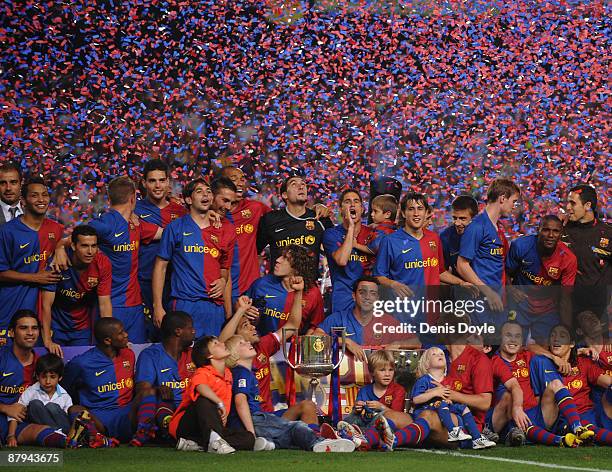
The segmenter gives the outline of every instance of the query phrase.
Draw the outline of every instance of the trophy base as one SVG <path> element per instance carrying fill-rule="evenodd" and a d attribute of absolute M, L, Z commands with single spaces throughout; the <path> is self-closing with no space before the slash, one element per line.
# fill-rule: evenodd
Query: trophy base
<path fill-rule="evenodd" d="M 324 377 L 332 373 L 333 369 L 333 365 L 327 364 L 311 364 L 307 365 L 301 365 L 296 367 L 296 371 L 299 375 L 303 377 L 318 378 Z"/>

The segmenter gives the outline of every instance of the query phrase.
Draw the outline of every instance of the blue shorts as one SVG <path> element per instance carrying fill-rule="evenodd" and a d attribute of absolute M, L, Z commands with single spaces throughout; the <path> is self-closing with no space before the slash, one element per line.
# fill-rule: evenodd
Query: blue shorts
<path fill-rule="evenodd" d="M 6 443 L 6 437 L 8 434 L 8 424 L 9 424 L 7 416 L 3 414 L 0 414 L 0 439 L 2 443 Z M 21 432 L 26 427 L 31 423 L 25 422 L 18 423 L 15 435 L 17 438 Z"/>
<path fill-rule="evenodd" d="M 600 402 L 595 402 L 594 407 L 595 417 L 597 426 L 612 431 L 612 418 L 608 417 L 604 409 L 602 404 L 602 400 L 598 401 Z"/>
<path fill-rule="evenodd" d="M 523 327 L 524 342 L 525 342 L 529 333 L 531 334 L 531 338 L 538 342 L 547 341 L 552 328 L 560 323 L 560 317 L 558 313 L 550 313 L 539 315 L 535 315 L 529 314 L 517 308 L 508 317 L 509 321 L 513 319 Z"/>
<path fill-rule="evenodd" d="M 553 361 L 546 357 L 538 355 L 533 358 L 530 363 L 530 375 L 531 385 L 534 391 L 535 396 L 541 397 L 546 389 L 547 385 L 554 380 L 558 380 L 563 383 L 561 376 L 558 371 L 556 366 Z"/>
<path fill-rule="evenodd" d="M 207 300 L 200 300 L 195 302 L 184 300 L 174 299 L 171 304 L 172 310 L 179 311 L 184 311 L 192 317 L 194 327 L 196 332 L 195 336 L 198 338 L 207 335 L 219 336 L 225 321 L 225 311 L 223 305 L 218 305 Z"/>
<path fill-rule="evenodd" d="M 114 306 L 112 307 L 113 313 L 113 317 L 122 321 L 124 328 L 128 333 L 130 342 L 136 344 L 141 344 L 146 342 L 146 328 L 144 310 L 142 305 L 139 305 L 131 307 L 118 307 Z"/>
<path fill-rule="evenodd" d="M 106 409 L 89 409 L 102 423 L 105 427 L 108 435 L 117 439 L 122 442 L 129 442 L 134 434 L 135 429 L 132 425 L 129 415 L 132 407 L 131 405 L 126 405 L 126 406 L 112 410 Z"/>
<path fill-rule="evenodd" d="M 566 434 L 568 432 L 567 428 L 568 424 L 566 419 L 560 414 L 555 424 L 551 429 L 555 434 L 562 435 Z M 585 425 L 589 424 L 595 426 L 597 426 L 596 416 L 594 411 L 595 410 L 591 409 L 586 411 L 579 414 L 582 424 Z"/>
<path fill-rule="evenodd" d="M 91 329 L 69 331 L 65 331 L 52 326 L 52 331 L 53 333 L 52 338 L 54 342 L 62 346 L 90 346 L 92 343 L 92 334 Z"/>

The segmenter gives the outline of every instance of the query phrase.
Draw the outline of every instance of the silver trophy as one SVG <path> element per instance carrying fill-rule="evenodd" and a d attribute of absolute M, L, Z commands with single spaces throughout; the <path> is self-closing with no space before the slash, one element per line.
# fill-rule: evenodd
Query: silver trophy
<path fill-rule="evenodd" d="M 344 358 L 345 348 L 346 329 L 343 327 L 338 328 L 334 327 L 331 332 L 337 333 L 341 340 L 339 345 L 340 351 L 338 361 L 334 365 L 333 360 L 332 337 L 327 335 L 307 335 L 297 336 L 295 358 L 295 365 L 287 348 L 287 341 L 299 330 L 292 328 L 282 328 L 282 348 L 285 359 L 291 368 L 301 376 L 310 378 L 310 382 L 308 393 L 312 401 L 316 403 L 316 392 L 320 382 L 319 379 L 332 373 L 340 364 Z"/>

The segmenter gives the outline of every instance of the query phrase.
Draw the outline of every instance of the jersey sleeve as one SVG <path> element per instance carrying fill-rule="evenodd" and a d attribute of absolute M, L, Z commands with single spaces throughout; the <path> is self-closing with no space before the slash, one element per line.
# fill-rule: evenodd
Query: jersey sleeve
<path fill-rule="evenodd" d="M 371 388 L 371 385 L 368 385 L 361 387 L 358 391 L 356 398 L 356 401 L 362 401 L 364 402 L 369 400 L 368 390 L 372 389 Z"/>
<path fill-rule="evenodd" d="M 389 278 L 390 274 L 391 258 L 392 257 L 391 248 L 390 237 L 386 236 L 381 238 L 375 264 L 373 271 L 373 276 L 383 276 Z"/>
<path fill-rule="evenodd" d="M 437 248 L 439 263 L 438 262 L 439 273 L 441 274 L 447 270 L 443 246 L 440 238 L 436 233 L 435 237 Z"/>
<path fill-rule="evenodd" d="M 471 261 L 475 258 L 481 239 L 482 239 L 480 225 L 473 222 L 466 226 L 464 233 L 461 238 L 460 246 L 459 255 L 465 259 Z"/>
<path fill-rule="evenodd" d="M 512 373 L 510 369 L 502 360 L 496 357 L 491 361 L 491 365 L 493 373 L 493 377 L 496 385 L 499 384 L 504 384 L 508 381 L 513 377 Z"/>
<path fill-rule="evenodd" d="M 309 328 L 315 328 L 325 319 L 324 308 L 324 303 L 323 298 L 317 286 L 316 286 L 311 289 L 313 292 L 311 299 L 313 303 L 312 304 L 308 318 L 309 318 Z"/>
<path fill-rule="evenodd" d="M 245 369 L 239 369 L 238 375 L 235 374 L 237 369 L 233 369 L 233 376 L 232 395 L 235 396 L 239 394 L 244 394 L 248 399 L 250 391 L 249 386 L 250 377 L 252 374 Z"/>
<path fill-rule="evenodd" d="M 148 349 L 144 349 L 140 354 L 137 361 L 136 365 L 136 369 L 135 382 L 146 382 L 153 386 L 158 386 L 157 369 L 153 357 Z"/>
<path fill-rule="evenodd" d="M 191 387 L 189 392 L 191 395 L 191 400 L 195 402 L 200 395 L 197 390 L 198 385 L 210 385 L 210 379 L 208 373 L 203 369 L 198 369 L 193 376 L 190 383 Z"/>
<path fill-rule="evenodd" d="M 13 239 L 8 231 L 6 231 L 6 223 L 0 230 L 0 272 L 10 270 L 12 262 L 11 254 L 13 253 L 10 248 L 10 243 Z"/>
<path fill-rule="evenodd" d="M 88 222 L 89 226 L 93 227 L 98 235 L 99 239 L 103 241 L 107 241 L 111 240 L 113 228 L 108 224 L 101 218 L 95 218 Z"/>
<path fill-rule="evenodd" d="M 280 341 L 277 336 L 275 332 L 269 333 L 263 336 L 257 346 L 257 350 L 262 353 L 269 357 L 273 356 L 277 352 L 278 352 L 281 346 Z"/>
<path fill-rule="evenodd" d="M 561 286 L 572 286 L 575 284 L 575 280 L 577 273 L 577 257 L 572 253 L 568 253 L 566 259 L 566 265 L 564 268 L 561 278 Z"/>
<path fill-rule="evenodd" d="M 105 255 L 101 254 L 102 256 L 99 260 L 99 270 L 100 278 L 99 283 L 97 288 L 97 292 L 98 296 L 111 296 L 112 280 L 112 266 L 109 259 Z"/>
<path fill-rule="evenodd" d="M 587 379 L 590 385 L 596 385 L 597 381 L 600 376 L 605 374 L 604 370 L 593 361 L 589 359 L 587 371 Z"/>
<path fill-rule="evenodd" d="M 332 229 L 327 229 L 323 232 L 322 241 L 325 253 L 328 258 L 332 258 L 333 253 L 337 251 L 339 247 L 337 243 L 338 242 L 335 236 L 335 232 L 334 228 L 330 228 Z"/>
<path fill-rule="evenodd" d="M 486 393 L 493 393 L 493 372 L 490 360 L 484 355 L 476 356 L 475 363 L 471 370 L 471 381 L 475 394 Z"/>
<path fill-rule="evenodd" d="M 415 383 L 412 389 L 410 397 L 412 399 L 417 396 L 424 393 L 429 390 L 429 380 L 428 382 L 427 376 L 423 376 L 419 378 L 418 378 Z"/>
<path fill-rule="evenodd" d="M 221 252 L 221 256 L 219 261 L 221 269 L 227 269 L 231 268 L 233 260 L 234 254 L 234 249 L 237 242 L 237 237 L 236 232 L 233 226 L 231 226 L 231 232 L 229 229 L 227 232 L 227 243 L 224 248 Z"/>
<path fill-rule="evenodd" d="M 270 238 L 268 234 L 268 229 L 270 228 L 270 224 L 268 221 L 272 215 L 272 212 L 268 212 L 261 218 L 259 224 L 257 232 L 256 242 L 258 254 L 269 244 Z"/>
<path fill-rule="evenodd" d="M 518 245 L 518 240 L 514 240 L 510 245 L 510 248 L 508 252 L 508 255 L 506 259 L 506 270 L 508 274 L 512 277 L 518 272 L 520 265 L 520 258 Z"/>
<path fill-rule="evenodd" d="M 337 326 L 339 326 L 338 319 L 338 317 L 334 314 L 332 314 L 328 316 L 316 327 L 324 331 L 326 334 L 331 335 L 331 328 Z"/>
<path fill-rule="evenodd" d="M 77 356 L 67 363 L 65 367 L 63 378 L 61 384 L 68 393 L 73 399 L 78 398 L 78 390 L 81 384 L 82 378 L 84 374 L 81 365 L 80 360 L 80 356 Z"/>
<path fill-rule="evenodd" d="M 168 261 L 172 258 L 176 244 L 176 225 L 170 223 L 163 232 L 159 247 L 158 257 L 167 261 Z"/>
<path fill-rule="evenodd" d="M 154 238 L 157 233 L 159 226 L 153 224 L 146 221 L 140 220 L 140 239 L 142 243 L 147 244 L 154 240 Z"/>

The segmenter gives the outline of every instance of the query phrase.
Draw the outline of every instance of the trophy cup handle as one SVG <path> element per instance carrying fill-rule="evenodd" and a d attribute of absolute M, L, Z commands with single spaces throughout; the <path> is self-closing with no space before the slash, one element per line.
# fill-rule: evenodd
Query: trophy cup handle
<path fill-rule="evenodd" d="M 338 362 L 334 365 L 333 369 L 335 370 L 342 362 L 345 355 L 346 345 L 345 340 L 346 342 L 346 328 L 344 327 L 332 327 L 331 329 L 332 333 L 339 333 L 341 337 L 342 342 L 341 343 L 341 351 L 338 358 Z"/>
<path fill-rule="evenodd" d="M 287 351 L 287 341 L 294 335 L 288 336 L 287 335 L 288 332 L 293 332 L 297 336 L 298 329 L 293 328 L 282 328 L 282 336 L 281 343 L 283 355 L 286 361 L 291 368 L 295 370 L 296 366 L 291 362 L 289 354 Z"/>

